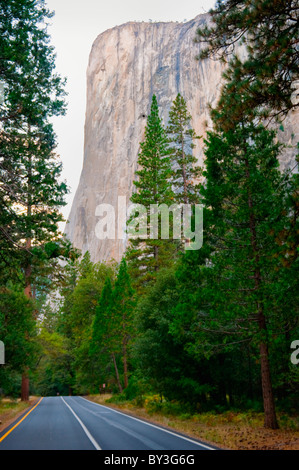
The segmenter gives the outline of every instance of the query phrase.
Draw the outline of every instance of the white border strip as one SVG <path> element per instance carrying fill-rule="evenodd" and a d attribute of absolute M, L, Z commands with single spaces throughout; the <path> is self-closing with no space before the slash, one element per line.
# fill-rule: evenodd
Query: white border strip
<path fill-rule="evenodd" d="M 97 403 L 80 396 L 83 400 L 85 400 L 90 403 L 92 403 L 101 407 L 103 407 L 114 412 L 122 415 L 147 425 L 157 429 L 161 431 L 163 431 L 174 436 L 185 440 L 190 442 L 194 444 L 205 448 L 209 450 L 217 450 L 204 444 L 183 436 L 174 432 L 168 430 L 164 428 L 150 423 L 141 419 L 136 418 L 129 415 L 121 412 L 111 407 L 108 407 L 104 405 L 101 405 Z"/>
<path fill-rule="evenodd" d="M 101 448 L 90 433 L 86 427 L 80 419 L 69 405 L 64 399 L 61 395 L 61 399 L 70 410 L 73 414 L 81 426 L 87 436 L 96 449 L 97 450 L 102 450 Z"/>

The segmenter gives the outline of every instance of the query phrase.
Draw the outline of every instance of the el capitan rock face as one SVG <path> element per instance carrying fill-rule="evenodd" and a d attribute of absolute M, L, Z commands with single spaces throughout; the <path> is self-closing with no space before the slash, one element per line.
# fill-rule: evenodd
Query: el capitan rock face
<path fill-rule="evenodd" d="M 216 106 L 221 88 L 221 75 L 224 67 L 217 61 L 209 60 L 199 61 L 195 59 L 202 47 L 194 42 L 196 31 L 200 24 L 208 21 L 208 15 L 200 15 L 193 20 L 185 23 L 157 23 L 131 22 L 111 29 L 99 35 L 92 46 L 87 73 L 87 101 L 84 142 L 84 162 L 79 184 L 76 192 L 65 233 L 75 246 L 84 252 L 89 250 L 93 262 L 111 259 L 120 260 L 125 248 L 125 239 L 121 240 L 117 239 L 118 225 L 118 196 L 124 196 L 129 206 L 132 192 L 140 143 L 143 139 L 147 116 L 150 110 L 152 94 L 156 94 L 164 123 L 167 123 L 169 109 L 177 94 L 181 93 L 185 99 L 192 118 L 192 126 L 198 135 L 204 135 L 211 126 L 208 105 Z M 97 237 L 96 227 L 100 217 L 96 213 L 96 207 L 102 204 L 110 204 L 115 208 L 116 240 L 102 240 Z M 283 140 L 287 142 L 298 141 L 298 118 L 290 116 L 286 125 Z M 200 164 L 203 162 L 202 138 L 194 152 Z M 291 167 L 292 151 L 287 151 L 283 158 L 282 167 Z"/>

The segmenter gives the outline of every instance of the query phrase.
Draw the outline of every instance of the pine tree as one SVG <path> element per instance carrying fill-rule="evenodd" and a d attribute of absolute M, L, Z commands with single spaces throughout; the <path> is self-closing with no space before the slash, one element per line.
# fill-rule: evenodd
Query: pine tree
<path fill-rule="evenodd" d="M 133 330 L 133 317 L 135 301 L 134 296 L 134 291 L 131 285 L 130 277 L 127 268 L 126 260 L 123 258 L 120 264 L 118 275 L 115 284 L 113 292 L 113 304 L 112 313 L 115 325 L 118 325 L 119 331 L 119 335 L 121 339 L 122 354 L 124 377 L 124 388 L 128 387 L 128 350 L 129 344 L 132 339 L 134 333 Z"/>
<path fill-rule="evenodd" d="M 147 120 L 144 141 L 140 143 L 141 150 L 138 159 L 138 163 L 139 169 L 135 172 L 139 179 L 133 182 L 138 192 L 133 194 L 131 199 L 133 203 L 140 203 L 148 206 L 153 203 L 166 203 L 170 201 L 172 193 L 168 183 L 168 179 L 170 175 L 170 161 L 167 148 L 167 138 L 166 133 L 159 115 L 159 110 L 156 95 L 153 95 L 152 100 L 150 113 Z"/>
<path fill-rule="evenodd" d="M 244 0 L 219 0 L 211 12 L 212 24 L 199 29 L 196 40 L 207 43 L 207 47 L 201 51 L 200 58 L 215 57 L 229 64 L 224 76 L 226 80 L 218 105 L 213 114 L 216 124 L 221 125 L 223 130 L 234 128 L 234 123 L 242 120 L 251 121 L 257 116 L 275 118 L 284 118 L 290 110 L 298 108 L 298 93 L 294 87 L 298 78 L 298 67 L 299 55 L 297 46 L 298 42 L 298 2 L 294 0 L 279 0 L 274 2 L 270 0 L 255 0 L 251 2 Z M 236 52 L 236 44 L 243 44 L 246 49 L 245 58 L 241 58 Z"/>
<path fill-rule="evenodd" d="M 0 54 L 1 58 L 0 77 L 4 93 L 0 109 L 1 128 L 0 133 L 0 197 L 1 247 L 5 262 L 10 263 L 15 258 L 24 270 L 24 291 L 28 298 L 32 297 L 33 265 L 40 265 L 41 246 L 45 247 L 48 242 L 59 242 L 58 223 L 63 219 L 58 210 L 64 203 L 64 196 L 67 191 L 65 183 L 60 183 L 61 165 L 54 154 L 55 138 L 52 126 L 49 122 L 50 116 L 64 114 L 65 110 L 63 83 L 60 77 L 54 74 L 55 61 L 54 50 L 49 44 L 49 37 L 45 24 L 46 20 L 52 16 L 46 8 L 43 0 L 28 1 L 23 0 L 19 2 L 11 1 L 1 1 L 1 27 Z M 22 387 L 22 400 L 28 400 L 29 394 L 27 378 Z M 46 258 L 47 250 L 41 256 Z"/>
<path fill-rule="evenodd" d="M 265 414 L 265 427 L 277 428 L 274 396 L 278 386 L 285 399 L 287 391 L 296 387 L 295 380 L 290 380 L 287 355 L 291 338 L 295 338 L 298 331 L 298 294 L 295 287 L 298 271 L 298 258 L 293 250 L 294 234 L 294 213 L 289 208 L 289 197 L 293 192 L 292 178 L 288 172 L 280 174 L 278 158 L 283 147 L 276 140 L 274 132 L 248 124 L 237 126 L 235 130 L 224 133 L 209 133 L 206 143 L 206 170 L 204 174 L 206 182 L 201 191 L 205 208 L 205 243 L 200 251 L 186 252 L 177 268 L 179 299 L 176 304 L 170 330 L 177 340 L 185 343 L 185 348 L 191 355 L 200 358 L 206 357 L 213 363 L 229 361 L 236 370 L 238 378 L 232 377 L 232 383 L 228 382 L 228 372 L 221 380 L 225 398 L 227 394 L 234 400 L 245 396 L 259 398 L 262 391 Z M 280 241 L 286 240 L 285 231 L 290 234 L 290 245 Z M 234 390 L 234 385 L 241 386 L 240 390 Z M 220 369 L 214 370 L 215 378 Z"/>
<path fill-rule="evenodd" d="M 50 43 L 50 37 L 47 31 L 47 21 L 54 16 L 47 8 L 44 0 L 0 0 L 0 7 L 0 61 L 1 65 L 0 72 L 1 92 L 3 89 L 3 98 L 0 102 L 0 123 L 14 122 L 15 127 L 22 124 L 24 117 L 35 123 L 43 123 L 46 117 L 50 115 L 59 115 L 65 112 L 65 101 L 64 80 L 58 75 L 54 73 L 55 61 L 55 52 Z"/>
<path fill-rule="evenodd" d="M 277 236 L 289 223 L 289 215 L 286 210 L 287 193 L 289 188 L 289 176 L 280 174 L 278 158 L 281 151 L 281 144 L 275 142 L 275 133 L 267 130 L 261 126 L 241 125 L 226 133 L 209 133 L 207 142 L 206 159 L 206 185 L 202 189 L 205 205 L 211 212 L 210 225 L 207 229 L 213 250 L 209 266 L 203 269 L 205 283 L 201 287 L 202 310 L 207 312 L 199 317 L 202 327 L 211 332 L 210 340 L 214 341 L 218 334 L 219 341 L 228 348 L 230 344 L 249 342 L 258 348 L 261 371 L 261 377 L 266 427 L 277 428 L 273 389 L 271 379 L 270 351 L 276 335 L 282 334 L 282 324 L 295 324 L 295 312 L 286 312 L 284 302 L 278 302 L 287 292 L 289 286 L 285 285 L 282 266 L 279 260 L 282 248 L 277 242 Z"/>
<path fill-rule="evenodd" d="M 92 335 L 92 327 L 100 297 L 101 297 L 107 276 L 112 280 L 114 276 L 114 267 L 108 263 L 104 263 L 100 262 L 95 264 L 90 261 L 89 253 L 87 252 L 79 263 L 70 270 L 70 283 L 61 290 L 63 301 L 59 317 L 58 332 L 66 337 L 66 343 L 68 346 L 68 354 L 70 361 L 69 367 L 72 374 L 72 380 L 71 387 L 79 393 L 86 393 L 86 391 L 94 388 L 98 376 L 96 376 L 98 362 L 90 353 L 90 343 Z"/>
<path fill-rule="evenodd" d="M 211 326 L 215 326 L 223 314 L 222 331 L 234 335 L 240 343 L 249 339 L 259 347 L 260 354 L 262 387 L 265 410 L 265 426 L 273 428 L 277 427 L 272 387 L 270 377 L 270 359 L 276 331 L 279 344 L 286 344 L 280 334 L 287 336 L 294 330 L 296 306 L 294 285 L 297 271 L 297 255 L 294 249 L 298 211 L 296 178 L 281 174 L 278 168 L 279 145 L 275 147 L 273 135 L 267 133 L 258 123 L 286 117 L 290 111 L 298 108 L 298 94 L 294 87 L 298 78 L 298 3 L 292 0 L 274 2 L 219 0 L 212 12 L 212 24 L 198 30 L 197 40 L 209 44 L 199 58 L 216 57 L 229 64 L 224 74 L 225 81 L 217 107 L 211 113 L 217 133 L 209 137 L 207 165 L 206 205 L 211 208 L 211 230 L 208 236 L 216 253 L 211 262 L 213 269 L 207 269 L 203 277 L 207 289 L 202 292 L 209 292 L 206 302 L 206 320 L 210 318 L 210 332 L 217 334 Z M 236 53 L 236 44 L 245 46 L 246 53 L 241 59 Z M 291 308 L 285 311 L 283 298 L 288 299 Z M 212 288 L 213 284 L 218 286 L 217 292 Z"/>
<path fill-rule="evenodd" d="M 144 140 L 140 145 L 141 149 L 138 159 L 138 169 L 135 174 L 139 177 L 134 183 L 136 191 L 131 198 L 131 202 L 135 205 L 141 205 L 146 211 L 144 215 L 144 231 L 141 237 L 139 234 L 130 238 L 130 244 L 127 253 L 127 258 L 132 275 L 139 285 L 143 284 L 154 279 L 157 272 L 161 266 L 169 264 L 176 249 L 169 239 L 162 239 L 161 230 L 161 223 L 159 220 L 158 234 L 155 236 L 151 236 L 151 226 L 150 215 L 151 206 L 165 204 L 168 208 L 174 201 L 174 196 L 169 181 L 171 173 L 171 167 L 167 145 L 167 137 L 159 113 L 157 98 L 153 94 L 150 113 L 147 120 Z M 130 236 L 130 232 L 137 222 L 143 224 L 138 210 L 133 212 L 128 221 L 128 231 Z"/>
<path fill-rule="evenodd" d="M 32 294 L 31 286 L 34 279 L 34 264 L 41 268 L 39 263 L 42 247 L 46 248 L 47 243 L 54 242 L 60 243 L 61 235 L 59 231 L 59 224 L 63 219 L 60 209 L 65 205 L 64 197 L 68 190 L 65 182 L 58 181 L 62 170 L 62 166 L 54 152 L 53 143 L 48 142 L 51 135 L 38 136 L 37 131 L 33 132 L 28 129 L 26 136 L 14 135 L 10 139 L 10 146 L 14 145 L 14 168 L 19 177 L 15 182 L 13 195 L 16 205 L 13 212 L 14 217 L 11 221 L 9 231 L 10 238 L 19 246 L 22 252 L 17 255 L 24 270 L 25 280 L 25 291 L 30 298 Z M 9 184 L 8 177 L 5 182 Z"/>
<path fill-rule="evenodd" d="M 117 362 L 117 355 L 119 352 L 119 336 L 115 329 L 119 327 L 115 323 L 113 313 L 113 302 L 114 298 L 113 294 L 113 290 L 110 277 L 107 277 L 98 303 L 96 308 L 96 312 L 92 326 L 92 338 L 90 346 L 90 355 L 94 357 L 96 364 L 102 368 L 102 374 L 103 380 L 107 365 L 110 361 L 112 359 L 115 371 L 116 382 L 117 382 L 119 392 L 121 393 L 123 389 L 121 383 Z"/>
<path fill-rule="evenodd" d="M 134 291 L 131 286 L 130 276 L 129 276 L 125 259 L 122 259 L 114 286 L 113 288 L 110 277 L 107 277 L 98 304 L 97 304 L 95 317 L 92 326 L 92 338 L 90 346 L 90 355 L 95 358 L 95 362 L 102 368 L 102 372 L 107 369 L 108 364 L 112 360 L 114 368 L 117 385 L 120 393 L 128 386 L 128 368 L 129 344 L 133 336 L 133 314 L 135 302 L 134 295 Z M 120 361 L 124 369 L 121 377 L 119 369 Z M 123 377 L 123 386 L 122 383 L 122 375 Z"/>
<path fill-rule="evenodd" d="M 32 301 L 25 296 L 22 286 L 10 283 L 9 285 L 0 287 L 0 337 L 5 345 L 5 364 L 0 367 L 0 380 L 2 393 L 8 395 L 16 393 L 15 384 L 23 372 L 25 367 L 28 368 L 33 366 L 37 359 L 38 348 L 36 342 L 37 328 L 34 320 L 33 313 L 35 306 Z"/>
<path fill-rule="evenodd" d="M 42 258 L 47 269 L 50 264 L 46 262 L 47 256 L 47 244 L 55 242 L 61 245 L 61 235 L 59 231 L 59 224 L 63 219 L 59 209 L 65 204 L 64 197 L 68 190 L 65 183 L 59 181 L 62 166 L 54 152 L 54 136 L 51 127 L 46 125 L 37 127 L 29 125 L 24 119 L 22 128 L 10 127 L 7 121 L 4 126 L 5 135 L 2 141 L 2 149 L 6 148 L 10 158 L 4 162 L 3 168 L 12 170 L 3 172 L 2 179 L 4 188 L 8 189 L 6 206 L 9 210 L 5 217 L 6 226 L 1 228 L 5 235 L 5 244 L 3 248 L 3 253 L 7 253 L 17 258 L 23 270 L 24 276 L 24 291 L 28 299 L 32 297 L 32 284 L 36 283 L 37 276 L 42 276 L 43 263 L 41 262 Z M 22 400 L 29 400 L 28 380 L 24 379 L 22 390 Z"/>
<path fill-rule="evenodd" d="M 50 40 L 47 30 L 46 20 L 54 16 L 46 9 L 44 0 L 21 0 L 17 2 L 10 0 L 2 0 L 0 4 L 1 19 L 0 24 L 0 78 L 2 95 L 0 102 L 0 120 L 1 124 L 0 135 L 0 199 L 1 245 L 6 254 L 7 262 L 11 263 L 11 258 L 18 255 L 19 249 L 19 241 L 11 229 L 11 224 L 15 224 L 18 219 L 14 209 L 22 202 L 18 200 L 16 193 L 20 194 L 19 189 L 24 174 L 20 160 L 20 153 L 28 153 L 29 142 L 34 134 L 39 140 L 44 152 L 46 140 L 53 150 L 54 134 L 48 119 L 54 115 L 63 115 L 65 111 L 65 102 L 64 81 L 54 73 L 55 61 L 54 48 L 49 44 Z"/>
<path fill-rule="evenodd" d="M 174 198 L 178 203 L 187 204 L 199 203 L 199 188 L 198 179 L 201 173 L 200 169 L 197 165 L 197 160 L 192 151 L 195 147 L 194 140 L 200 138 L 191 127 L 191 116 L 188 111 L 186 102 L 181 94 L 178 94 L 176 98 L 173 102 L 170 110 L 167 131 L 169 142 L 170 157 L 173 169 L 170 181 L 175 194 Z"/>

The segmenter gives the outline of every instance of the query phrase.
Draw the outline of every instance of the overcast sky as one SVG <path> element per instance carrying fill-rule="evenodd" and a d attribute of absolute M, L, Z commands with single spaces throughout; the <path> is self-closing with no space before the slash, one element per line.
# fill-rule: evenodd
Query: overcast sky
<path fill-rule="evenodd" d="M 86 105 L 86 71 L 92 44 L 99 34 L 112 27 L 131 21 L 179 21 L 190 20 L 199 14 L 208 12 L 215 4 L 215 0 L 77 0 L 46 0 L 47 7 L 56 13 L 48 29 L 56 54 L 56 72 L 67 79 L 68 106 L 67 115 L 54 120 L 54 128 L 56 132 L 58 145 L 57 151 L 63 163 L 63 176 L 72 192 L 66 197 L 68 204 L 63 210 L 64 217 L 67 218 L 71 208 L 71 204 L 78 185 L 82 167 L 83 157 L 85 109 Z"/>

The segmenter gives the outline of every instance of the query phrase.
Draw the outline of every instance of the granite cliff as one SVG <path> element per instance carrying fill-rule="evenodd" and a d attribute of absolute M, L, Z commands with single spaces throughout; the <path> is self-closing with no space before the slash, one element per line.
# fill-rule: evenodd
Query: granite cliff
<path fill-rule="evenodd" d="M 156 94 L 164 122 L 167 123 L 169 108 L 177 93 L 181 93 L 185 99 L 192 117 L 192 125 L 198 135 L 204 135 L 211 125 L 208 104 L 215 106 L 220 92 L 223 67 L 218 61 L 208 60 L 201 61 L 195 60 L 201 46 L 194 42 L 198 26 L 209 20 L 208 15 L 199 15 L 194 20 L 184 23 L 173 22 L 165 23 L 157 23 L 131 22 L 108 30 L 98 36 L 94 42 L 90 55 L 87 73 L 87 101 L 84 142 L 84 158 L 82 171 L 65 232 L 67 236 L 83 253 L 88 250 L 94 262 L 113 258 L 119 262 L 125 248 L 126 240 L 117 238 L 118 230 L 123 231 L 125 220 L 121 220 L 121 226 L 117 226 L 119 195 L 129 206 L 140 143 L 143 138 L 146 120 L 150 107 L 152 94 Z M 103 204 L 111 204 L 115 210 L 116 240 L 98 239 L 96 228 L 99 218 L 97 207 Z M 298 116 L 289 115 L 281 137 L 287 144 L 299 140 Z M 293 154 L 290 150 L 285 152 L 281 164 L 283 168 L 292 166 Z M 194 151 L 200 165 L 203 161 L 202 139 Z"/>

